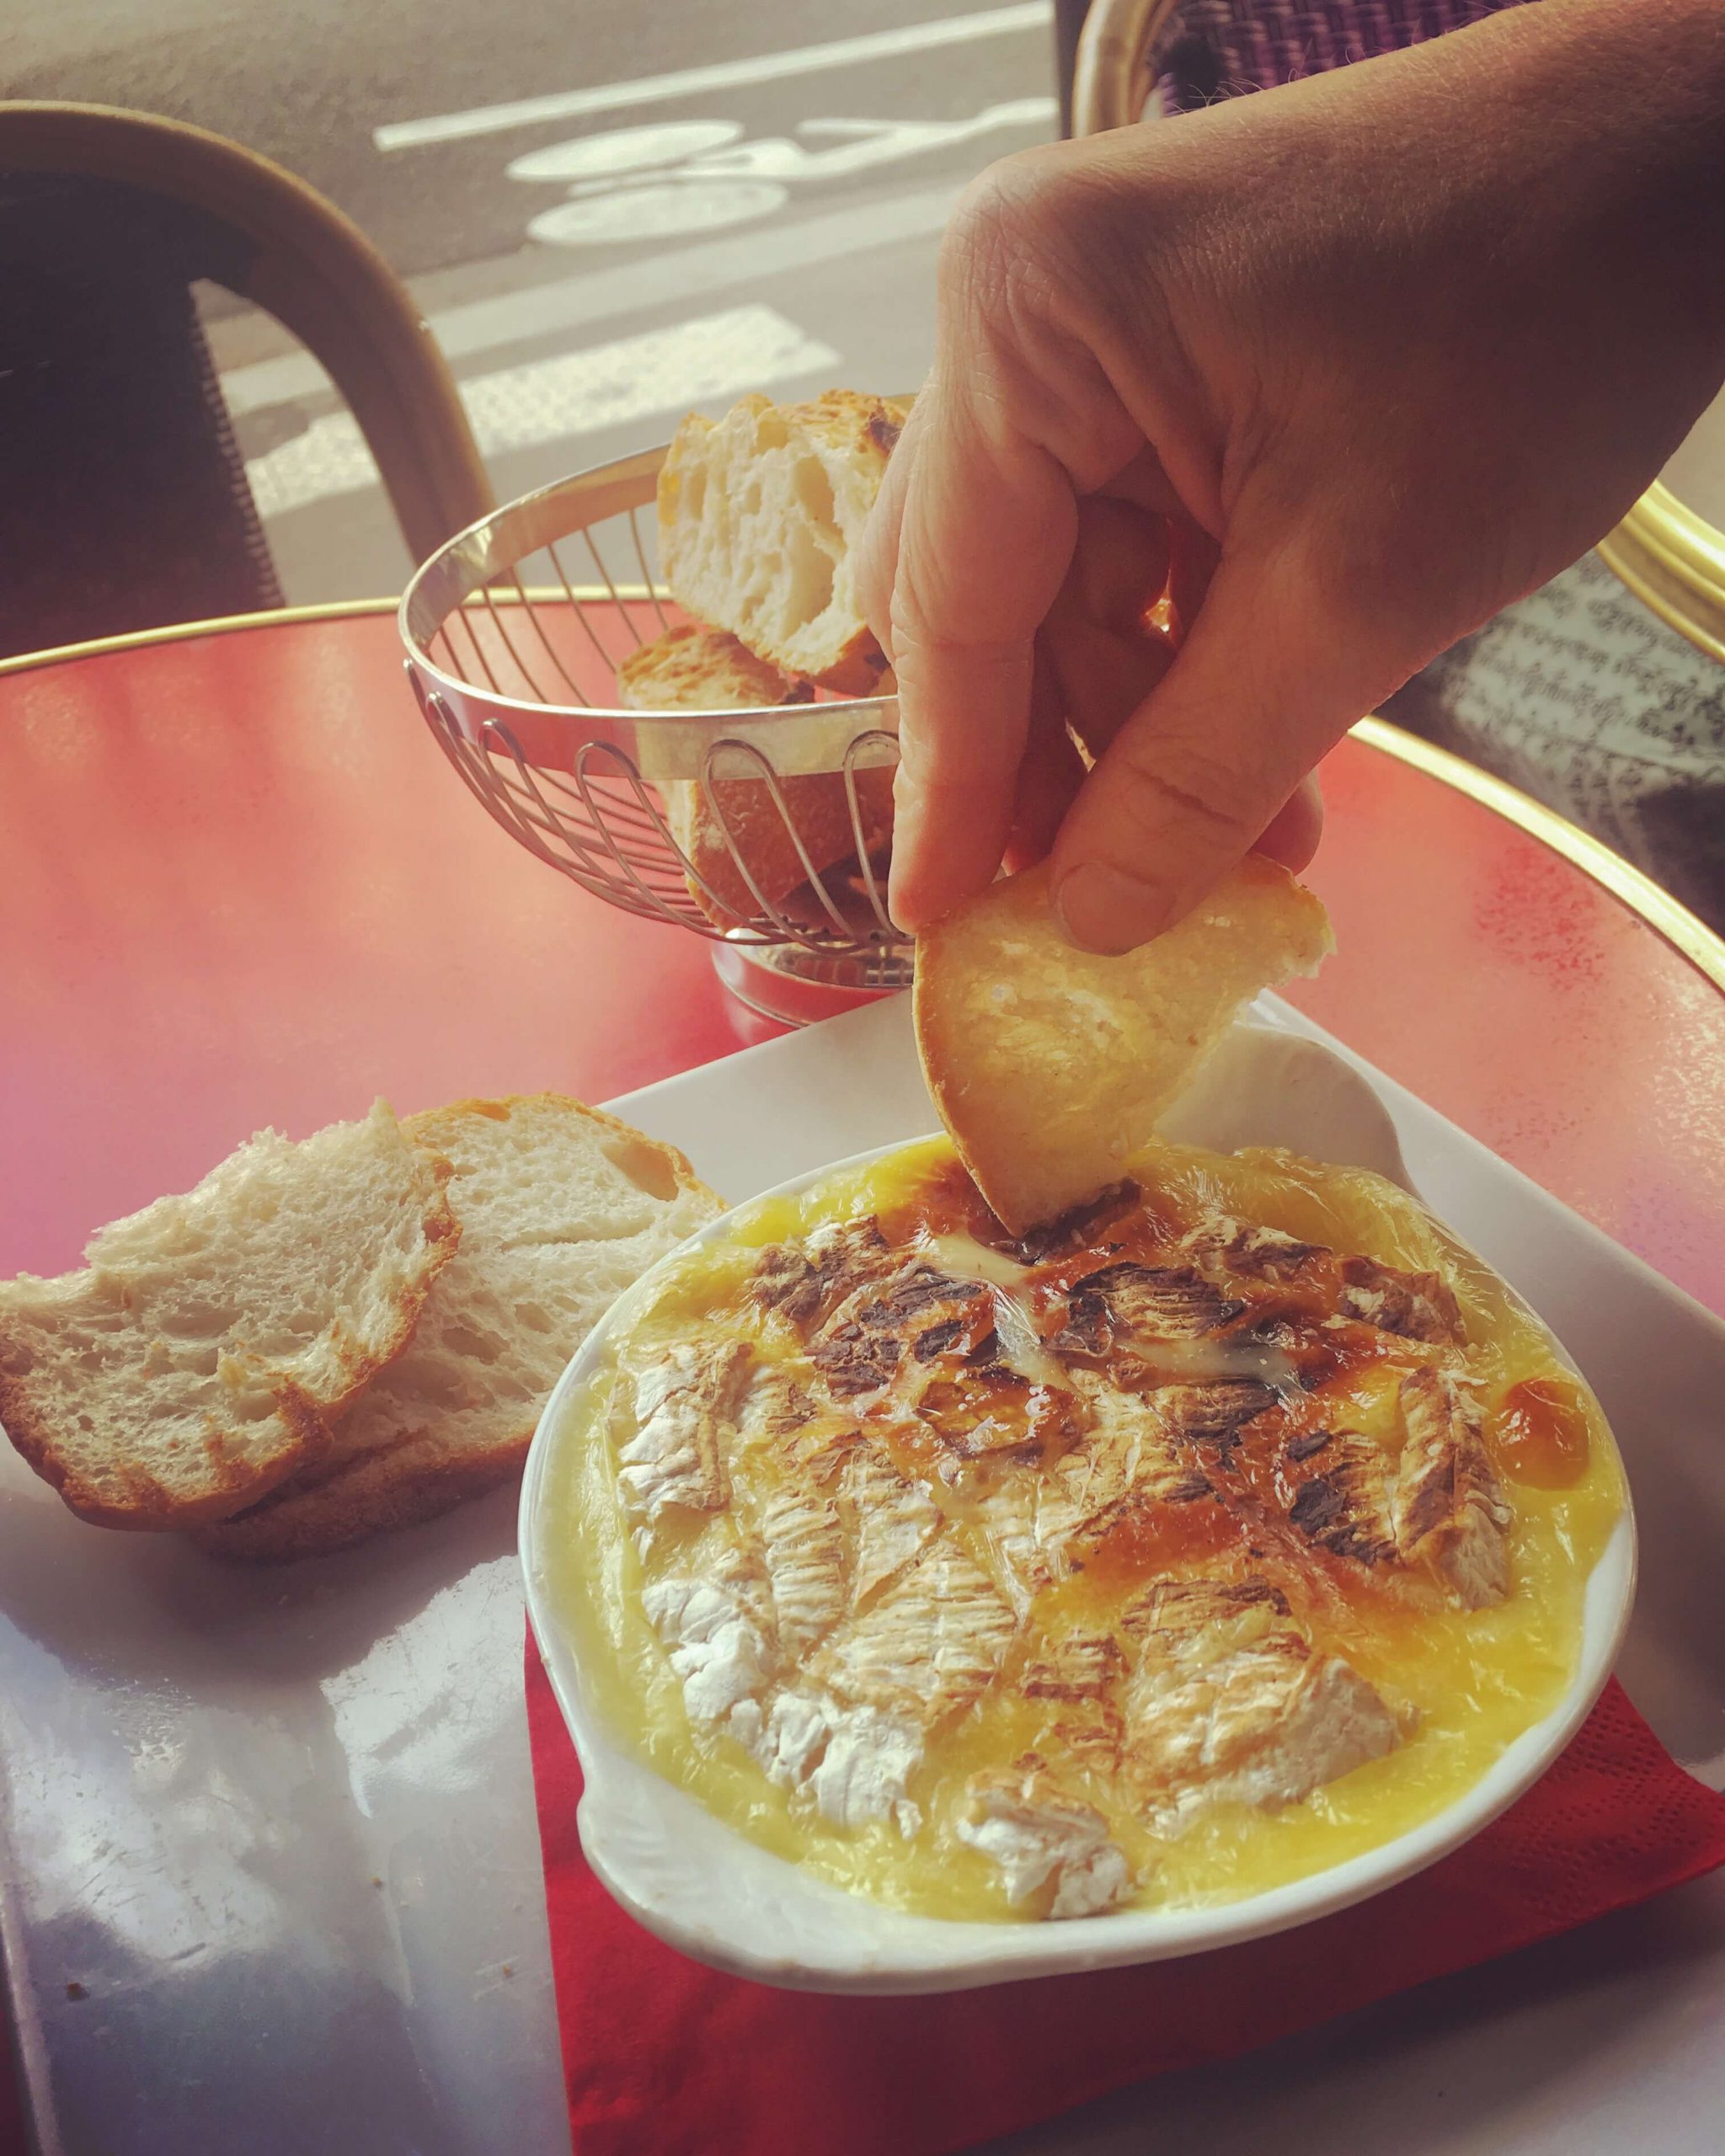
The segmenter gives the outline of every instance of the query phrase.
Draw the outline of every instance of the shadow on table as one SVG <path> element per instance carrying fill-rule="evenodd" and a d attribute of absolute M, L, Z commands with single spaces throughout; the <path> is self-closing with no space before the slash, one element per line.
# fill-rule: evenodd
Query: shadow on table
<path fill-rule="evenodd" d="M 1693 2121 L 1671 2116 L 1672 2093 L 1712 2055 L 1717 2014 L 1700 2026 L 1694 2009 L 1699 1967 L 1718 1961 L 1725 1938 L 1725 1887 L 1710 1879 L 1474 1970 L 1443 1978 L 1238 2059 L 1160 2079 L 1086 2106 L 1051 2124 L 990 2145 L 990 2156 L 1331 2156 L 1343 2150 L 1407 2156 L 1492 2150 L 1495 2156 L 1594 2156 L 1640 2147 L 1668 2156 L 1715 2147 L 1717 2093 L 1695 2079 Z M 1662 2089 L 1648 2086 L 1663 2065 Z"/>
<path fill-rule="evenodd" d="M 406 1627 L 434 1598 L 476 1566 L 514 1556 L 517 1492 L 508 1489 L 423 1527 L 386 1535 L 331 1557 L 274 1566 L 238 1565 L 208 1556 L 178 1535 L 113 1531 L 83 1523 L 0 1447 L 0 1615 L 41 1650 L 105 1683 L 150 1682 L 164 1675 L 164 1656 L 171 1655 L 174 1678 L 197 1686 L 208 1704 L 221 1705 L 227 1684 L 239 1683 L 251 1699 L 258 1684 L 318 1683 L 350 1667 L 382 1636 Z"/>

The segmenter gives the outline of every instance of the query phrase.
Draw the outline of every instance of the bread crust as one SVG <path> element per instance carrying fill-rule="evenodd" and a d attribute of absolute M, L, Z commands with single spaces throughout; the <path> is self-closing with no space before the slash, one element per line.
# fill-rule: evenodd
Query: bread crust
<path fill-rule="evenodd" d="M 442 1162 L 445 1182 L 454 1174 L 453 1165 L 441 1149 L 441 1141 L 453 1136 L 458 1120 L 476 1115 L 504 1121 L 518 1108 L 543 1102 L 579 1115 L 585 1121 L 609 1130 L 635 1150 L 657 1159 L 667 1168 L 676 1190 L 708 1199 L 722 1210 L 725 1202 L 697 1176 L 686 1154 L 668 1141 L 654 1139 L 624 1119 L 559 1091 L 546 1090 L 532 1093 L 488 1097 L 466 1097 L 438 1107 L 418 1111 L 402 1118 L 402 1127 L 414 1140 Z"/>
<path fill-rule="evenodd" d="M 723 1213 L 724 1199 L 698 1177 L 686 1153 L 666 1139 L 653 1139 L 606 1108 L 590 1108 L 573 1093 L 555 1093 L 548 1089 L 539 1093 L 506 1093 L 482 1098 L 471 1093 L 462 1100 L 451 1100 L 440 1108 L 419 1108 L 414 1115 L 401 1116 L 401 1125 L 410 1138 L 444 1163 L 444 1182 L 456 1170 L 441 1146 L 460 1135 L 457 1127 L 467 1116 L 482 1115 L 501 1123 L 518 1110 L 545 1102 L 624 1139 L 633 1151 L 659 1160 L 677 1191 L 711 1201 Z"/>
<path fill-rule="evenodd" d="M 191 1537 L 209 1554 L 238 1562 L 277 1563 L 332 1554 L 386 1531 L 429 1520 L 515 1479 L 526 1458 L 541 1410 L 537 1402 L 506 1436 L 486 1446 L 454 1454 L 441 1444 L 433 1426 L 409 1430 L 363 1451 L 311 1464 L 257 1503 Z M 674 1193 L 704 1200 L 716 1214 L 724 1202 L 702 1182 L 681 1150 L 643 1134 L 624 1120 L 562 1094 L 543 1093 L 494 1099 L 467 1098 L 403 1118 L 403 1128 L 416 1143 L 462 1152 L 462 1123 L 476 1116 L 505 1121 L 519 1107 L 548 1106 L 574 1114 L 626 1145 L 630 1157 L 627 1171 L 644 1187 L 649 1164 L 657 1165 Z"/>
<path fill-rule="evenodd" d="M 135 1463 L 116 1462 L 109 1486 L 96 1485 L 62 1454 L 52 1427 L 38 1415 L 27 1386 L 0 1369 L 0 1428 L 29 1467 L 59 1494 L 68 1508 L 88 1524 L 125 1531 L 156 1532 L 219 1519 L 254 1501 L 322 1455 L 330 1445 L 329 1427 L 311 1398 L 289 1382 L 276 1389 L 275 1417 L 281 1433 L 273 1449 L 252 1454 L 243 1467 L 223 1457 L 220 1425 L 211 1424 L 211 1464 L 205 1474 L 209 1492 L 200 1499 L 178 1498 L 158 1478 Z"/>
<path fill-rule="evenodd" d="M 712 782 L 712 798 L 697 781 L 672 782 L 664 788 L 667 825 L 687 862 L 690 893 L 708 918 L 722 928 L 751 920 L 806 882 L 809 874 L 786 823 L 788 814 L 816 873 L 857 856 L 845 778 L 839 773 L 814 773 L 778 778 L 782 812 L 765 780 L 723 779 Z M 812 702 L 814 686 L 760 659 L 729 632 L 695 623 L 679 626 L 629 655 L 617 670 L 619 700 L 628 708 L 647 711 L 720 712 Z M 891 836 L 893 771 L 868 768 L 854 775 L 864 850 L 873 854 Z M 739 854 L 752 876 L 758 896 L 738 865 Z"/>
<path fill-rule="evenodd" d="M 919 936 L 913 995 L 913 1022 L 927 1086 L 967 1170 L 1003 1225 L 1021 1235 L 1096 1197 L 1126 1173 L 1130 1152 L 1152 1138 L 1160 1116 L 1186 1086 L 1245 1002 L 1263 988 L 1316 969 L 1334 943 L 1322 903 L 1279 866 L 1251 856 L 1183 921 L 1140 950 L 1114 958 L 1076 951 L 1064 941 L 1048 906 L 1045 864 L 999 883 Z"/>
<path fill-rule="evenodd" d="M 408 1458 L 387 1450 L 366 1455 L 323 1482 L 294 1481 L 280 1505 L 265 1502 L 190 1536 L 200 1549 L 227 1562 L 275 1565 L 336 1554 L 381 1534 L 433 1519 L 510 1482 L 519 1474 L 531 1443 L 533 1426 L 528 1426 L 514 1444 L 484 1457 L 457 1463 L 442 1456 L 425 1456 L 407 1447 Z"/>
<path fill-rule="evenodd" d="M 621 700 L 627 707 L 638 710 L 716 712 L 756 709 L 814 702 L 814 684 L 804 675 L 788 673 L 759 657 L 729 632 L 694 621 L 678 625 L 627 655 L 618 666 L 617 676 Z"/>

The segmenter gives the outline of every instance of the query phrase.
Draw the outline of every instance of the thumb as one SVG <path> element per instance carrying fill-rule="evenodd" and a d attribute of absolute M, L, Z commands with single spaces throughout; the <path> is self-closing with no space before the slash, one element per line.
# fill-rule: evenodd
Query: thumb
<path fill-rule="evenodd" d="M 870 627 L 890 664 L 894 658 L 891 603 L 909 484 L 922 431 L 935 398 L 931 390 L 925 387 L 910 412 L 890 456 L 862 535 L 853 552 L 853 587 L 859 611 Z"/>
<path fill-rule="evenodd" d="M 1051 854 L 1049 889 L 1069 937 L 1081 947 L 1114 953 L 1134 948 L 1177 921 L 1251 850 L 1324 754 L 1366 709 L 1402 679 L 1394 661 L 1356 618 L 1344 628 L 1314 596 L 1314 586 L 1285 554 L 1271 564 L 1226 559 L 1217 570 L 1188 638 L 1167 674 L 1132 713 L 1087 777 Z"/>

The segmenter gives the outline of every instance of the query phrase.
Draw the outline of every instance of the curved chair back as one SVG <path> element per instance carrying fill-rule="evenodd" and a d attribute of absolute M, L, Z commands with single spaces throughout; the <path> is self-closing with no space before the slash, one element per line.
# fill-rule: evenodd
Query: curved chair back
<path fill-rule="evenodd" d="M 1145 115 L 1155 86 L 1154 53 L 1159 38 L 1178 7 L 1179 0 L 1092 0 L 1078 40 L 1073 93 L 1073 132 L 1080 136 L 1135 124 Z"/>
<path fill-rule="evenodd" d="M 347 403 L 374 456 L 409 551 L 417 563 L 495 503 L 451 371 L 406 286 L 355 225 L 313 189 L 270 160 L 205 130 L 163 118 L 104 107 L 54 103 L 0 103 L 0 173 L 57 175 L 117 184 L 180 208 L 227 237 L 206 274 L 275 317 L 323 365 Z"/>
<path fill-rule="evenodd" d="M 1327 70 L 1443 35 L 1523 0 L 1093 0 L 1079 41 L 1073 104 L 1075 133 L 1097 132 Z"/>

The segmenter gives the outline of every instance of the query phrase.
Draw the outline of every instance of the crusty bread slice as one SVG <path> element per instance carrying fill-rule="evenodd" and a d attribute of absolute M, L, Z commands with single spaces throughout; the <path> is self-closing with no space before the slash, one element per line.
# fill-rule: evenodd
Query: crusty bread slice
<path fill-rule="evenodd" d="M 568 1097 L 546 1094 L 497 1102 L 469 1102 L 409 1118 L 408 1129 L 454 1163 L 451 1197 L 462 1228 L 461 1249 L 429 1298 L 411 1346 L 371 1386 L 338 1428 L 328 1454 L 258 1505 L 199 1535 L 203 1548 L 235 1559 L 280 1561 L 333 1551 L 384 1529 L 428 1518 L 511 1478 L 521 1466 L 546 1397 L 586 1334 L 625 1286 L 723 1207 L 679 1152 Z"/>
<path fill-rule="evenodd" d="M 844 694 L 868 695 L 884 670 L 884 656 L 856 605 L 852 558 L 909 408 L 905 403 L 834 389 L 808 403 L 778 407 L 758 394 L 743 398 L 718 423 L 692 414 L 676 430 L 660 474 L 657 493 L 660 567 L 674 598 L 697 619 L 733 633 L 756 654 L 791 675 L 804 674 Z"/>
<path fill-rule="evenodd" d="M 789 674 L 759 658 L 728 632 L 698 622 L 686 622 L 671 628 L 628 655 L 617 670 L 622 702 L 629 708 L 664 711 L 719 712 L 762 708 L 814 701 L 814 687 L 806 676 Z"/>
<path fill-rule="evenodd" d="M 1001 1222 L 1021 1234 L 1095 1197 L 1125 1173 L 1128 1156 L 1153 1137 L 1158 1120 L 1226 1033 L 1241 1006 L 1263 988 L 1316 969 L 1334 943 L 1322 904 L 1278 865 L 1252 855 L 1191 914 L 1150 943 L 1123 956 L 1095 956 L 1066 944 L 1048 907 L 1045 865 L 1001 881 L 919 936 L 912 1006 L 924 1075 L 939 1113 L 972 1177 Z"/>
<path fill-rule="evenodd" d="M 164 1198 L 101 1231 L 88 1247 L 88 1269 L 51 1281 L 21 1278 L 0 1286 L 0 1421 L 23 1455 L 85 1518 L 125 1528 L 169 1528 L 219 1518 L 250 1502 L 328 1445 L 328 1424 L 405 1345 L 435 1274 L 453 1254 L 458 1233 L 444 1188 L 450 1166 L 434 1149 L 412 1141 L 382 1101 L 364 1122 L 334 1125 L 297 1144 L 268 1130 L 243 1145 L 189 1193 Z"/>
<path fill-rule="evenodd" d="M 779 778 L 783 811 L 763 780 L 719 779 L 712 784 L 715 808 L 696 781 L 672 782 L 665 787 L 666 822 L 693 872 L 688 878 L 692 896 L 716 926 L 728 926 L 760 913 L 761 899 L 775 905 L 816 872 L 857 857 L 857 844 L 844 779 L 839 773 L 815 773 Z M 687 623 L 630 654 L 617 671 L 620 700 L 627 707 L 645 711 L 713 712 L 811 702 L 814 686 L 758 659 L 728 632 Z M 873 852 L 890 837 L 893 798 L 891 770 L 867 769 L 855 775 L 865 851 Z M 809 857 L 806 867 L 786 824 L 788 813 Z M 759 890 L 758 899 L 737 865 L 740 851 Z"/>

